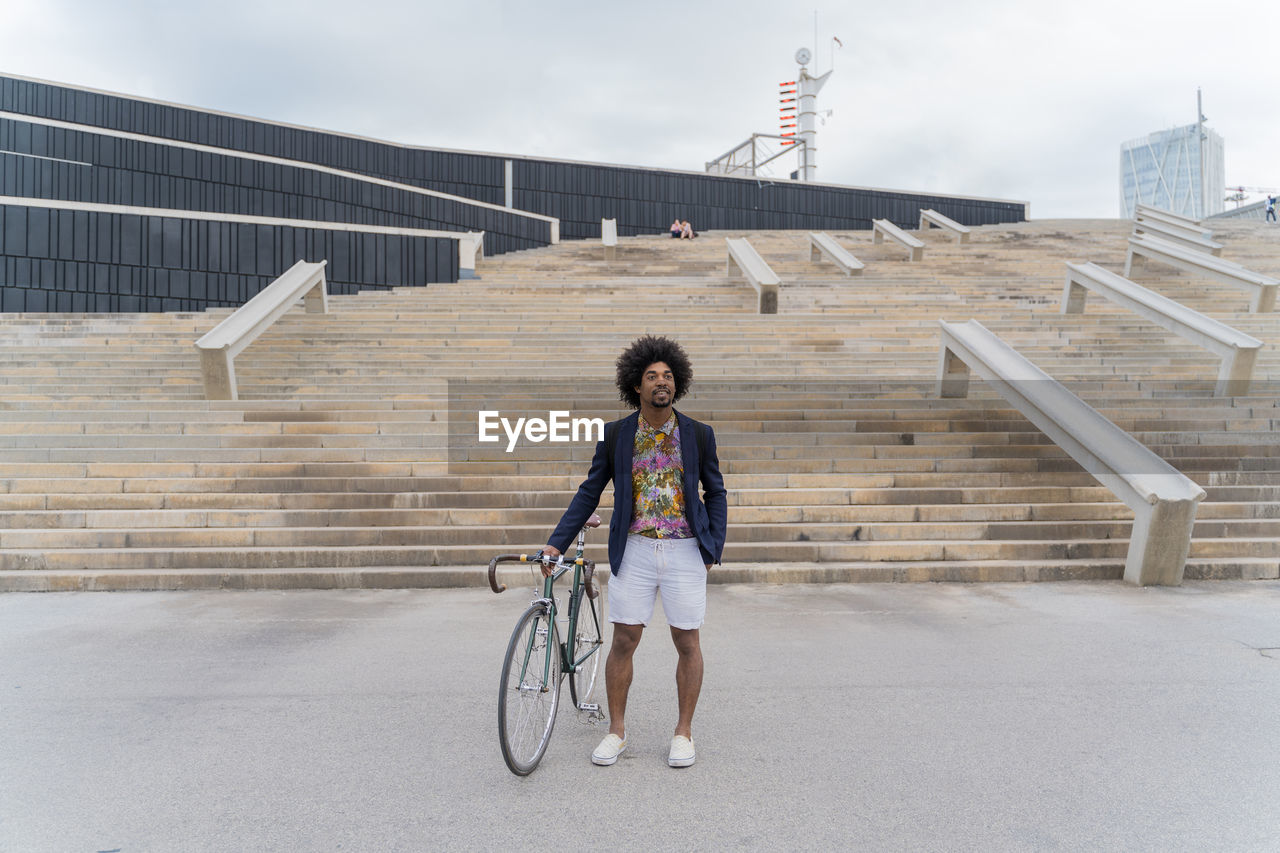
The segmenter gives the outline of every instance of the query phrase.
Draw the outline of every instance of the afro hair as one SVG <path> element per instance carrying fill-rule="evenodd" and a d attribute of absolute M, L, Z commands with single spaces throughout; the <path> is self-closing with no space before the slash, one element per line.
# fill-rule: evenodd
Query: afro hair
<path fill-rule="evenodd" d="M 616 383 L 621 401 L 632 408 L 639 409 L 641 404 L 636 388 L 640 385 L 646 368 L 657 362 L 664 362 L 670 367 L 675 379 L 675 388 L 672 399 L 673 403 L 679 400 L 687 391 L 693 381 L 693 372 L 691 362 L 681 346 L 670 338 L 647 335 L 633 342 L 618 358 L 616 364 Z"/>

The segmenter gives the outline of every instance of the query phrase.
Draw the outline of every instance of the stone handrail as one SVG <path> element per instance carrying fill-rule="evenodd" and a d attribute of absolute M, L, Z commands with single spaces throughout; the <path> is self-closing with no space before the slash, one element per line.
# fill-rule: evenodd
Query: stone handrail
<path fill-rule="evenodd" d="M 923 231 L 935 226 L 943 229 L 955 235 L 958 243 L 968 243 L 972 231 L 967 227 L 931 209 L 922 209 L 920 213 L 919 230 Z"/>
<path fill-rule="evenodd" d="M 1257 354 L 1262 346 L 1261 341 L 1092 263 L 1079 264 L 1067 263 L 1067 274 L 1061 301 L 1061 313 L 1083 313 L 1089 290 L 1218 355 L 1222 359 L 1215 393 L 1221 397 L 1247 394 Z"/>
<path fill-rule="evenodd" d="M 1124 273 L 1124 277 L 1131 277 L 1135 255 L 1150 258 L 1184 270 L 1249 290 L 1253 295 L 1250 311 L 1254 313 L 1263 313 L 1275 310 L 1276 292 L 1280 280 L 1250 270 L 1238 264 L 1147 235 L 1129 237 Z"/>
<path fill-rule="evenodd" d="M 1206 496 L 1203 489 L 1049 376 L 974 319 L 962 324 L 942 321 L 938 392 L 941 397 L 967 397 L 970 370 L 974 371 L 1029 420 L 1136 513 L 1124 570 L 1124 580 L 1138 584 L 1181 584 L 1198 503 Z"/>
<path fill-rule="evenodd" d="M 758 312 L 762 314 L 776 314 L 780 281 L 778 277 L 745 238 L 726 238 L 727 254 L 726 275 L 732 275 L 732 268 L 735 264 L 747 280 L 751 283 L 758 293 Z"/>
<path fill-rule="evenodd" d="M 1200 221 L 1148 205 L 1139 203 L 1135 206 L 1134 221 L 1149 221 L 1158 222 L 1198 233 L 1205 237 L 1212 237 L 1212 232 L 1202 228 Z"/>
<path fill-rule="evenodd" d="M 873 222 L 873 243 L 878 244 L 882 242 L 886 236 L 908 249 L 910 261 L 918 261 L 922 259 L 925 244 L 921 241 L 902 230 L 888 220 L 876 218 Z"/>
<path fill-rule="evenodd" d="M 1185 247 L 1207 253 L 1214 256 L 1221 256 L 1223 245 L 1207 238 L 1203 234 L 1154 220 L 1148 221 L 1139 221 L 1135 220 L 1132 232 L 1133 236 L 1147 235 L 1166 240 Z"/>
<path fill-rule="evenodd" d="M 827 234 L 822 232 L 808 232 L 808 243 L 807 260 L 811 262 L 818 261 L 823 255 L 847 275 L 860 275 L 865 265 Z"/>
<path fill-rule="evenodd" d="M 202 375 L 206 398 L 213 400 L 239 400 L 233 359 L 301 298 L 305 298 L 305 313 L 328 313 L 328 305 L 325 272 L 326 262 L 310 263 L 300 260 L 291 268 L 194 343 L 200 354 Z"/>

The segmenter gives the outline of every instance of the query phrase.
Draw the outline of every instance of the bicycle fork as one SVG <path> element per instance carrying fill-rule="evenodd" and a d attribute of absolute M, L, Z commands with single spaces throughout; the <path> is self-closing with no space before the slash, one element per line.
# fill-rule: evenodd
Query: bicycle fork
<path fill-rule="evenodd" d="M 545 612 L 536 618 L 533 631 L 530 636 L 522 664 L 519 691 L 523 693 L 546 693 L 551 689 L 550 680 L 550 654 L 543 654 L 543 673 L 533 685 L 528 680 L 530 663 L 533 659 L 535 649 L 540 646 L 544 649 L 549 649 L 553 635 L 552 628 L 554 624 L 556 611 L 553 600 L 542 599 L 541 603 L 545 604 Z M 563 649 L 559 652 L 563 655 Z M 537 662 L 533 661 L 536 667 Z M 539 625 L 540 620 L 543 624 Z"/>

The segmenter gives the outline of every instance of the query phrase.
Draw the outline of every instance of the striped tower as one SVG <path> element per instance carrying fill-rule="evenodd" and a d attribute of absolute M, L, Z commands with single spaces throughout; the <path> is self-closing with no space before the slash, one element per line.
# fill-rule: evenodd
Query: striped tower
<path fill-rule="evenodd" d="M 799 72 L 798 82 L 799 92 L 799 108 L 798 112 L 799 138 L 805 143 L 802 147 L 800 177 L 802 181 L 810 182 L 815 180 L 816 164 L 816 119 L 817 113 L 816 96 L 831 75 L 831 70 L 818 77 L 811 76 L 806 66 L 802 65 Z"/>

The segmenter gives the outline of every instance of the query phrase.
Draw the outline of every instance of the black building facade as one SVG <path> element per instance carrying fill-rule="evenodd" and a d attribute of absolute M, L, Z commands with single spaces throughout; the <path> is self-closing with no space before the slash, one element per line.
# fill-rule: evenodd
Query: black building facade
<path fill-rule="evenodd" d="M 599 237 L 601 218 L 615 218 L 621 235 L 663 232 L 674 216 L 692 220 L 700 230 L 740 229 L 862 230 L 878 217 L 914 228 L 921 208 L 931 207 L 966 225 L 1026 220 L 1024 203 L 833 186 L 419 148 L 33 80 L 0 76 L 0 197 L 0 297 L 0 311 L 158 311 L 241 304 L 297 260 L 328 260 L 333 292 L 458 280 L 459 268 L 455 240 L 377 232 L 387 229 L 485 232 L 486 255 L 546 245 L 556 239 Z M 227 221 L 247 217 L 288 220 L 284 223 Z M 335 230 L 320 223 L 334 223 L 370 231 Z M 120 207 L 148 209 L 140 215 Z"/>

